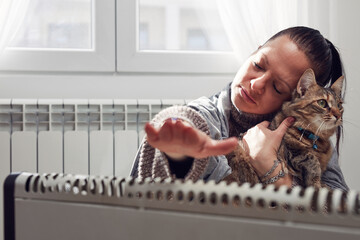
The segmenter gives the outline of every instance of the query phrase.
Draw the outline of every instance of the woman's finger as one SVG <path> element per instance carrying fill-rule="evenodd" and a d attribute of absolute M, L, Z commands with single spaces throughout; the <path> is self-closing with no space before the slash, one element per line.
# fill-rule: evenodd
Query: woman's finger
<path fill-rule="evenodd" d="M 179 142 L 180 143 L 184 141 L 184 131 L 185 127 L 183 123 L 182 122 L 182 121 L 177 120 L 177 121 L 172 124 L 174 124 L 173 129 L 173 140 L 174 138 L 175 142 Z"/>
<path fill-rule="evenodd" d="M 204 151 L 210 156 L 224 155 L 229 153 L 234 150 L 238 146 L 238 142 L 237 138 L 233 137 L 227 139 L 218 141 L 214 140 L 211 139 L 211 140 L 207 146 L 206 145 Z"/>
<path fill-rule="evenodd" d="M 172 129 L 172 125 L 171 120 L 166 120 L 162 126 L 161 127 L 159 131 L 159 139 L 162 141 L 171 141 L 173 137 Z"/>
<path fill-rule="evenodd" d="M 281 139 L 284 136 L 287 130 L 290 126 L 292 126 L 295 121 L 295 118 L 293 117 L 289 117 L 282 121 L 282 122 L 279 126 L 275 131 Z"/>
<path fill-rule="evenodd" d="M 271 124 L 270 123 L 269 121 L 264 121 L 260 123 L 256 126 L 262 126 L 266 128 L 269 128 L 267 127 Z"/>
<path fill-rule="evenodd" d="M 149 123 L 146 123 L 145 126 L 145 130 L 147 137 L 148 141 L 150 142 L 154 142 L 158 140 L 158 133 L 156 129 Z"/>

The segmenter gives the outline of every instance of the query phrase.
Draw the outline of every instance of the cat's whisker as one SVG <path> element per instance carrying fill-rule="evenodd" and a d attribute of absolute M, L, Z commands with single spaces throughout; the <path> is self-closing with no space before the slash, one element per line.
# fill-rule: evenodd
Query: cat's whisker
<path fill-rule="evenodd" d="M 305 132 L 302 132 L 301 137 L 300 135 L 299 141 L 302 141 L 302 139 L 304 135 Z M 303 128 L 306 129 L 307 129 L 310 124 L 311 126 L 311 123 L 310 123 L 305 127 Z M 302 122 L 305 123 L 305 121 Z"/>
<path fill-rule="evenodd" d="M 315 120 L 310 123 L 309 123 L 308 127 L 309 126 L 312 124 L 316 125 L 314 124 L 319 121 L 323 121 L 322 119 L 317 119 Z M 323 122 L 319 125 L 322 126 L 320 125 L 324 123 Z"/>
<path fill-rule="evenodd" d="M 360 129 L 360 126 L 352 122 L 348 121 L 344 119 L 343 118 L 343 123 L 346 123 L 352 125 L 352 126 L 357 128 Z"/>
<path fill-rule="evenodd" d="M 325 123 L 324 127 L 325 125 L 325 130 L 324 128 L 325 132 L 326 132 L 330 131 L 334 129 L 334 126 L 333 125 L 328 123 L 329 122 L 325 122 Z"/>
<path fill-rule="evenodd" d="M 299 140 L 300 141 L 302 141 L 303 135 L 304 137 L 304 132 L 303 132 L 300 137 Z"/>
<path fill-rule="evenodd" d="M 326 125 L 324 120 L 323 122 L 322 120 L 322 122 L 318 128 L 315 133 L 315 135 L 318 135 L 321 129 L 324 124 Z"/>
<path fill-rule="evenodd" d="M 300 123 L 300 127 L 304 127 L 305 121 L 303 121 Z"/>
<path fill-rule="evenodd" d="M 308 129 L 309 126 L 313 124 L 315 124 L 315 122 L 320 121 L 322 120 L 318 119 L 317 120 L 313 120 L 315 121 L 309 123 L 306 127 L 305 129 Z"/>
<path fill-rule="evenodd" d="M 303 121 L 299 123 L 300 127 L 303 128 L 304 128 L 304 125 L 305 121 Z M 304 133 L 302 133 L 299 139 L 299 141 L 301 141 L 303 137 Z"/>
<path fill-rule="evenodd" d="M 308 127 L 318 121 L 320 121 L 319 118 L 318 120 L 314 120 L 316 121 L 311 122 L 305 127 L 302 128 L 307 129 L 308 129 Z M 300 141 L 301 141 L 304 135 L 304 132 L 303 132 L 300 137 L 299 140 Z M 305 121 L 303 121 L 300 126 L 302 127 L 303 123 L 305 123 Z"/>

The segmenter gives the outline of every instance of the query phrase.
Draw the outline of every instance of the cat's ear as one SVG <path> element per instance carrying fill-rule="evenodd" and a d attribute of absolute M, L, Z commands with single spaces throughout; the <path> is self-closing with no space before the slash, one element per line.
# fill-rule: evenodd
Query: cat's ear
<path fill-rule="evenodd" d="M 344 76 L 339 77 L 332 85 L 331 88 L 335 93 L 337 96 L 341 96 L 344 80 Z"/>
<path fill-rule="evenodd" d="M 311 69 L 307 69 L 303 74 L 300 79 L 297 86 L 297 92 L 301 95 L 299 96 L 304 96 L 306 92 L 311 86 L 316 85 L 317 85 L 315 77 L 315 74 L 313 70 Z"/>

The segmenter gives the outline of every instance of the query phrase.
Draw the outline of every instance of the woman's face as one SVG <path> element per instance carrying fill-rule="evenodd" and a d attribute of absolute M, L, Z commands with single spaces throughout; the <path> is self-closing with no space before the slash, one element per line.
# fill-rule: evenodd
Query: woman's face
<path fill-rule="evenodd" d="M 241 67 L 237 73 L 231 87 L 231 98 L 236 107 L 243 112 L 259 114 L 266 114 L 271 113 L 279 109 L 284 101 L 289 99 L 293 90 L 297 85 L 297 83 L 303 72 L 311 66 L 305 54 L 299 50 L 296 44 L 292 42 L 288 36 L 281 36 L 268 42 L 251 55 Z"/>

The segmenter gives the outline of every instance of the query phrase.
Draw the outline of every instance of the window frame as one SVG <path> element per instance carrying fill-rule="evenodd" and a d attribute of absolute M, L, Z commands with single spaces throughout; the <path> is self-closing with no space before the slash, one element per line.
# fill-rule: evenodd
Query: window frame
<path fill-rule="evenodd" d="M 163 50 L 159 51 L 149 50 L 150 51 L 139 50 L 138 38 L 139 26 L 138 22 L 139 10 L 139 0 L 117 0 L 116 4 L 117 18 L 116 24 L 117 30 L 117 72 L 130 72 L 169 73 L 193 73 L 200 74 L 204 73 L 215 74 L 232 74 L 236 72 L 240 65 L 234 53 L 226 52 L 194 51 L 169 51 Z"/>
<path fill-rule="evenodd" d="M 92 0 L 92 15 L 93 27 L 92 32 L 93 48 L 84 50 L 80 49 L 51 49 L 29 48 L 5 48 L 3 55 L 0 59 L 0 71 L 25 71 L 68 72 L 115 72 L 115 13 L 115 2 L 112 0 Z"/>

